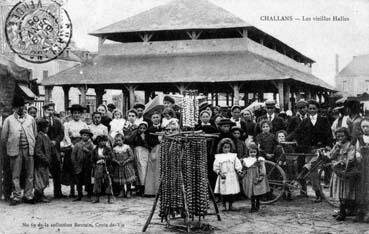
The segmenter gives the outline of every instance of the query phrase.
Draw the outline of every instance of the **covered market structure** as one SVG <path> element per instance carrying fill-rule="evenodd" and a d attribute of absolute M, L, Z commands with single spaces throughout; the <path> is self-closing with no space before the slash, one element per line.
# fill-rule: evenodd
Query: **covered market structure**
<path fill-rule="evenodd" d="M 81 104 L 86 104 L 86 93 L 88 88 L 95 88 L 97 105 L 102 103 L 102 97 L 106 89 L 121 89 L 123 93 L 125 110 L 133 106 L 135 90 L 145 91 L 145 102 L 155 95 L 155 91 L 181 93 L 187 90 L 197 90 L 209 98 L 213 104 L 218 104 L 219 93 L 226 94 L 229 105 L 238 104 L 241 99 L 247 100 L 251 96 L 263 100 L 263 93 L 273 93 L 282 110 L 291 108 L 294 101 L 299 99 L 302 95 L 306 98 L 315 98 L 319 100 L 328 95 L 333 89 L 330 85 L 311 74 L 311 68 L 314 61 L 276 38 L 260 30 L 212 3 L 205 0 L 175 0 L 164 5 L 156 7 L 90 33 L 99 38 L 98 55 L 94 59 L 92 63 L 76 66 L 44 79 L 42 83 L 46 89 L 46 100 L 51 99 L 51 91 L 54 86 L 62 86 L 65 93 L 65 102 L 68 106 L 68 95 L 70 87 L 78 87 L 81 93 Z"/>

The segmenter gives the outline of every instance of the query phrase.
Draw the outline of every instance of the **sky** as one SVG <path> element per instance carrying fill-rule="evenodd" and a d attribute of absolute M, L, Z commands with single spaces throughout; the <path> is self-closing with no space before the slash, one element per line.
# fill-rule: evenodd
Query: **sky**
<path fill-rule="evenodd" d="M 339 54 L 339 66 L 340 70 L 352 60 L 353 56 L 364 54 L 369 54 L 369 0 L 257 0 L 208 0 L 211 2 L 227 10 L 247 22 L 265 32 L 277 38 L 317 62 L 313 66 L 313 74 L 334 86 L 335 66 L 335 55 Z M 73 40 L 79 48 L 97 51 L 98 38 L 87 34 L 96 30 L 156 6 L 169 2 L 171 0 L 65 0 L 64 7 L 70 15 L 73 25 Z M 350 19 L 342 22 L 334 21 L 304 21 L 300 20 L 286 21 L 264 21 L 262 16 L 291 16 L 295 18 L 310 17 L 310 18 L 323 16 L 327 17 L 342 16 Z"/>

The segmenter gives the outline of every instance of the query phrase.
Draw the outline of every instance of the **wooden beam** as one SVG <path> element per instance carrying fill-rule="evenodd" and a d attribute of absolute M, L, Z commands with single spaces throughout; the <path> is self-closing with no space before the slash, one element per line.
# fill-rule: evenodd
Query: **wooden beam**
<path fill-rule="evenodd" d="M 139 36 L 144 43 L 146 43 L 150 41 L 153 35 L 153 33 L 139 33 Z"/>
<path fill-rule="evenodd" d="M 188 84 L 186 85 L 182 83 L 178 84 L 180 85 L 175 85 L 179 92 L 179 93 L 183 95 L 184 91 L 186 91 L 189 87 L 191 85 Z"/>
<path fill-rule="evenodd" d="M 62 89 L 63 89 L 64 97 L 64 111 L 67 111 L 69 107 L 69 94 L 70 86 L 63 86 Z"/>
<path fill-rule="evenodd" d="M 238 30 L 238 33 L 244 38 L 248 38 L 248 30 L 246 29 L 241 29 L 243 30 Z"/>
<path fill-rule="evenodd" d="M 197 40 L 200 36 L 202 32 L 203 31 L 187 31 L 186 33 L 189 37 L 191 40 Z"/>
<path fill-rule="evenodd" d="M 278 81 L 278 85 L 279 101 L 280 109 L 283 110 L 284 110 L 284 85 L 283 81 Z"/>

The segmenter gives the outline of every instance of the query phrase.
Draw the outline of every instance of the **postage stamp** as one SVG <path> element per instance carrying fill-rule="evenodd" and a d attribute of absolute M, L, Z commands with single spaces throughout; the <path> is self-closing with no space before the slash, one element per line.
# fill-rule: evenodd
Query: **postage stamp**
<path fill-rule="evenodd" d="M 44 63 L 54 59 L 61 55 L 68 46 L 72 37 L 72 24 L 69 16 L 66 10 L 62 8 L 60 1 L 50 0 L 34 0 L 23 0 L 15 5 L 11 10 L 8 15 L 5 22 L 5 34 L 7 42 L 12 51 L 17 54 L 21 58 L 29 62 L 36 63 Z"/>

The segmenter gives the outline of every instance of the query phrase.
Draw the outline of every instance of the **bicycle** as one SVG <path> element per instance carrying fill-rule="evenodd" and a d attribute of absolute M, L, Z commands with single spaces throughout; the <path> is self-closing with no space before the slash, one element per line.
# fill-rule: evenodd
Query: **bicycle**
<path fill-rule="evenodd" d="M 286 173 L 278 163 L 267 160 L 265 160 L 265 165 L 267 173 L 267 177 L 271 191 L 269 195 L 264 197 L 261 201 L 262 204 L 271 204 L 277 202 L 286 192 L 290 192 L 291 194 L 302 193 L 307 193 L 302 188 L 302 186 L 299 180 L 305 180 L 309 178 L 314 171 L 318 170 L 317 176 L 318 175 L 319 182 L 318 186 L 322 194 L 322 198 L 329 204 L 334 207 L 339 207 L 339 201 L 333 198 L 330 192 L 329 186 L 330 176 L 328 179 L 326 171 L 331 169 L 331 165 L 325 156 L 323 148 L 316 150 L 316 153 L 285 153 L 287 163 L 291 161 L 295 163 L 298 157 L 302 157 L 309 158 L 317 157 L 317 159 L 310 169 L 305 175 L 298 179 L 295 174 L 295 178 L 288 180 L 286 174 Z"/>

